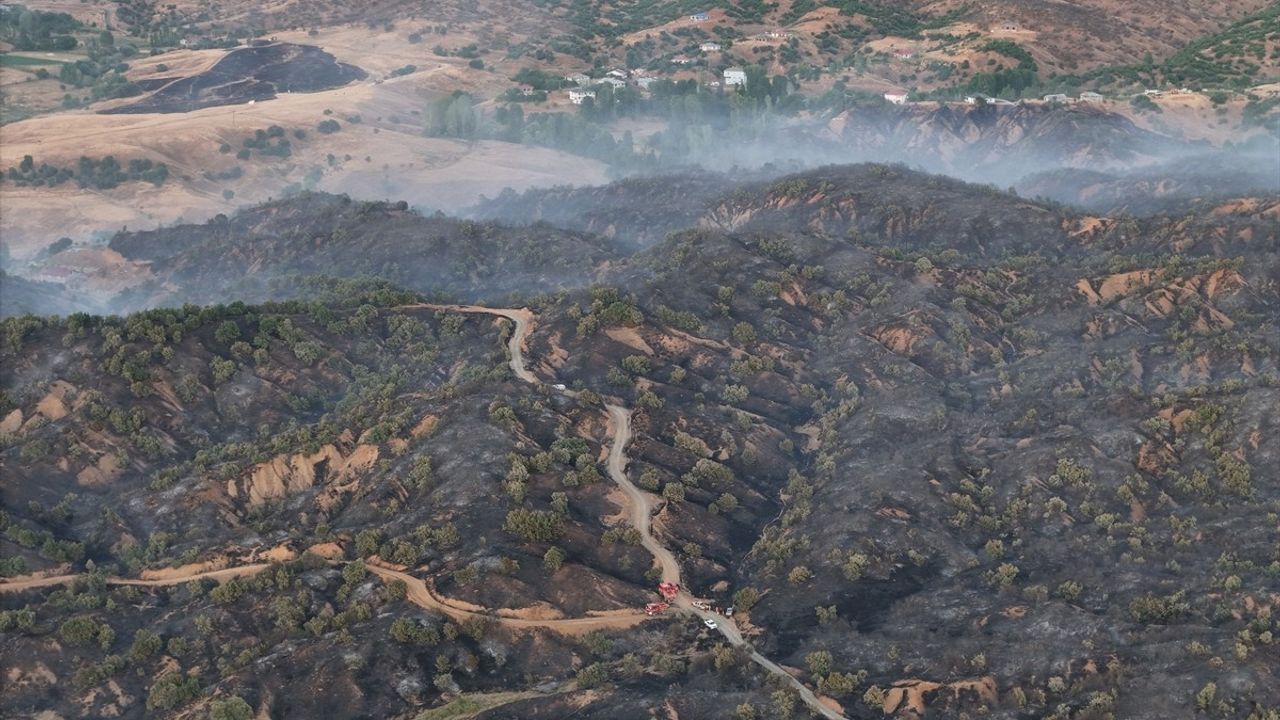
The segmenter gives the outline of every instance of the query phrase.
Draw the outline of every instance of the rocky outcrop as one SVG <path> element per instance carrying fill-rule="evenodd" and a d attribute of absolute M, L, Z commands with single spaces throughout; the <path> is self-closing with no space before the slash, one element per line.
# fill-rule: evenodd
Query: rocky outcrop
<path fill-rule="evenodd" d="M 271 460 L 257 465 L 245 474 L 227 482 L 227 492 L 230 497 L 244 502 L 250 507 L 298 493 L 326 483 L 346 484 L 373 466 L 380 454 L 376 445 L 361 444 L 345 454 L 335 445 L 329 443 L 313 454 L 278 455 Z"/>

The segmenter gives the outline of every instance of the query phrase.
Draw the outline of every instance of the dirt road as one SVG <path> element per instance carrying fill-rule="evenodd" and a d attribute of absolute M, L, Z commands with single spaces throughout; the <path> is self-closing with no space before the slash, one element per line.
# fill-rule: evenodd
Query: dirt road
<path fill-rule="evenodd" d="M 624 492 L 628 500 L 632 525 L 640 532 L 642 544 L 654 557 L 661 567 L 663 580 L 683 587 L 679 563 L 672 552 L 659 542 L 652 533 L 653 496 L 643 491 L 631 482 L 625 472 L 627 461 L 625 449 L 631 438 L 631 411 L 617 404 L 605 404 L 614 429 L 607 465 L 609 476 Z M 807 687 L 783 668 L 753 649 L 731 618 L 693 607 L 691 595 L 682 590 L 675 602 L 676 607 L 706 620 L 713 620 L 718 632 L 732 645 L 750 647 L 752 660 L 771 673 L 785 679 L 813 711 L 830 720 L 845 720 L 844 716 L 825 704 Z M 527 309 L 513 310 L 484 308 L 477 306 L 441 306 L 445 308 L 466 312 L 485 312 L 510 318 L 516 322 L 516 328 L 509 341 L 512 368 L 516 376 L 527 382 L 538 383 L 536 377 L 523 366 L 523 345 L 531 326 L 532 315 Z M 574 391 L 564 390 L 564 394 L 577 395 Z"/>
<path fill-rule="evenodd" d="M 477 611 L 461 607 L 437 596 L 424 580 L 401 571 L 370 563 L 367 569 L 385 581 L 400 580 L 407 586 L 407 599 L 421 607 L 439 612 L 457 620 L 480 618 L 509 627 L 549 629 L 568 634 L 577 634 L 599 629 L 619 629 L 638 624 L 649 618 L 643 612 L 603 614 L 575 618 L 541 619 L 502 616 L 496 611 Z M 641 535 L 641 542 L 661 567 L 662 581 L 682 586 L 680 566 L 674 554 L 657 540 L 652 534 L 652 516 L 655 498 L 632 483 L 625 472 L 628 459 L 624 451 L 631 439 L 631 411 L 620 405 L 606 403 L 605 407 L 614 429 L 606 468 L 611 479 L 624 491 L 632 524 Z M 731 618 L 694 607 L 692 597 L 682 589 L 674 604 L 677 609 L 714 622 L 717 630 L 730 644 L 751 649 L 751 659 L 769 672 L 784 679 L 813 711 L 830 720 L 847 720 L 844 716 L 825 704 L 807 687 L 783 668 L 754 650 Z M 464 305 L 419 304 L 401 309 L 422 308 L 499 316 L 514 321 L 515 329 L 508 341 L 511 368 L 516 377 L 532 385 L 542 382 L 524 366 L 523 349 L 534 319 L 533 313 L 526 308 L 506 309 Z M 108 584 L 154 586 L 173 585 L 204 577 L 222 580 L 237 576 L 253 574 L 269 567 L 266 562 L 158 580 L 107 579 Z M 0 584 L 0 592 L 21 590 L 71 582 L 76 576 L 29 578 Z M 577 396 L 576 390 L 561 390 L 566 395 Z"/>
<path fill-rule="evenodd" d="M 401 306 L 396 309 L 409 309 L 420 308 L 467 313 L 494 315 L 512 320 L 516 326 L 508 343 L 510 354 L 509 363 L 516 377 L 525 382 L 537 385 L 540 381 L 525 366 L 523 356 L 524 342 L 531 331 L 534 314 L 526 308 L 512 309 L 490 308 L 470 305 L 424 304 Z"/>
<path fill-rule="evenodd" d="M 140 579 L 117 577 L 106 578 L 106 584 L 112 586 L 142 586 L 153 587 L 177 585 L 200 579 L 211 579 L 221 582 L 237 577 L 254 575 L 270 567 L 271 563 L 255 563 L 226 568 L 186 574 L 160 579 Z M 0 593 L 21 591 L 56 585 L 68 584 L 78 579 L 85 578 L 84 574 L 41 577 L 26 577 L 0 583 Z"/>
<path fill-rule="evenodd" d="M 406 598 L 420 607 L 437 611 L 459 621 L 478 618 L 513 628 L 527 628 L 550 629 L 566 634 L 581 634 L 595 630 L 621 629 L 641 623 L 650 618 L 641 612 L 605 613 L 574 618 L 546 619 L 521 618 L 502 616 L 492 612 L 479 612 L 459 607 L 437 596 L 424 580 L 403 572 L 370 564 L 367 569 L 385 581 L 398 580 L 405 582 L 408 591 Z"/>

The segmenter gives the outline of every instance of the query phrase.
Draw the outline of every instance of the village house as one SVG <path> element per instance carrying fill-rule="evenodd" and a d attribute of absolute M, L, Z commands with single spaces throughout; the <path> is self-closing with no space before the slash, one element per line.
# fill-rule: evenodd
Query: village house
<path fill-rule="evenodd" d="M 693 13 L 689 17 L 689 19 L 694 22 L 704 22 L 708 20 L 710 15 L 705 11 L 701 11 Z"/>
<path fill-rule="evenodd" d="M 582 105 L 586 98 L 595 99 L 596 95 L 595 91 L 589 90 L 570 90 L 568 94 L 571 103 L 575 105 Z"/>
<path fill-rule="evenodd" d="M 652 76 L 641 76 L 634 78 L 637 86 L 644 90 L 648 90 L 651 85 L 659 80 L 660 78 Z"/>
<path fill-rule="evenodd" d="M 605 84 L 609 85 L 616 90 L 616 89 L 620 89 L 626 86 L 626 82 L 614 77 L 605 77 L 598 81 L 597 84 Z"/>
<path fill-rule="evenodd" d="M 894 55 L 899 59 L 912 59 L 915 55 L 915 51 L 907 48 L 901 48 L 894 51 Z"/>
<path fill-rule="evenodd" d="M 672 62 L 679 65 L 687 65 L 693 63 L 693 58 L 682 54 L 673 57 Z"/>
<path fill-rule="evenodd" d="M 524 96 L 531 96 L 535 94 L 535 89 L 533 86 L 526 84 L 522 84 L 518 86 L 520 94 Z"/>
<path fill-rule="evenodd" d="M 1164 91 L 1157 89 L 1147 89 L 1149 90 L 1144 90 L 1143 94 L 1148 97 L 1160 97 L 1164 95 Z"/>
<path fill-rule="evenodd" d="M 987 101 L 992 105 L 997 106 L 1015 106 L 1021 103 L 1008 100 L 1000 98 L 991 98 Z"/>
<path fill-rule="evenodd" d="M 1082 102 L 1100 102 L 1104 100 L 1104 96 L 1099 93 L 1090 91 L 1080 93 L 1079 100 Z"/>
<path fill-rule="evenodd" d="M 739 67 L 732 67 L 723 71 L 723 82 L 726 87 L 733 86 L 745 85 L 747 81 L 745 70 Z"/>
<path fill-rule="evenodd" d="M 1071 98 L 1068 95 L 1060 93 L 1056 93 L 1052 94 L 1048 94 L 1043 97 L 1043 101 L 1047 103 L 1067 103 L 1071 102 Z"/>
<path fill-rule="evenodd" d="M 625 81 L 629 76 L 629 72 L 625 70 L 617 69 L 611 69 L 607 74 L 608 77 L 610 77 Z"/>
<path fill-rule="evenodd" d="M 884 99 L 894 105 L 904 105 L 908 99 L 908 93 L 890 93 L 892 92 L 883 94 Z"/>
<path fill-rule="evenodd" d="M 703 52 L 716 52 L 721 51 L 722 47 L 719 43 L 715 42 L 705 42 L 700 45 L 700 50 Z"/>
<path fill-rule="evenodd" d="M 564 76 L 566 80 L 575 84 L 581 87 L 584 87 L 591 83 L 591 78 L 587 75 L 583 73 L 574 73 Z"/>

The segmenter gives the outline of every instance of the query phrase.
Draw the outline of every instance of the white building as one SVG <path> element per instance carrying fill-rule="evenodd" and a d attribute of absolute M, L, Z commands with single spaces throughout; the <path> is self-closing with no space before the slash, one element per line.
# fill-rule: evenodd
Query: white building
<path fill-rule="evenodd" d="M 620 89 L 626 86 L 626 82 L 614 77 L 605 77 L 598 81 L 597 84 L 607 84 L 615 89 Z"/>
<path fill-rule="evenodd" d="M 582 87 L 586 86 L 591 82 L 591 78 L 587 75 L 583 73 L 574 73 L 564 76 L 566 80 L 574 83 Z"/>
<path fill-rule="evenodd" d="M 650 76 L 640 76 L 634 79 L 636 83 L 641 89 L 648 90 L 651 85 L 659 80 L 661 78 Z"/>
<path fill-rule="evenodd" d="M 908 99 L 908 94 L 904 93 L 885 93 L 883 97 L 887 101 L 895 105 L 904 105 Z"/>
<path fill-rule="evenodd" d="M 723 48 L 718 42 L 705 42 L 700 45 L 700 50 L 705 53 L 708 52 L 718 52 Z"/>
<path fill-rule="evenodd" d="M 747 81 L 745 70 L 739 67 L 732 67 L 723 71 L 723 82 L 726 87 L 732 86 L 745 85 Z"/>
<path fill-rule="evenodd" d="M 1082 102 L 1100 102 L 1104 100 L 1104 96 L 1098 93 L 1090 91 L 1080 93 L 1079 100 Z"/>
<path fill-rule="evenodd" d="M 608 77 L 610 77 L 625 81 L 629 77 L 629 73 L 627 71 L 619 69 L 611 69 L 607 74 Z"/>
<path fill-rule="evenodd" d="M 568 94 L 571 103 L 575 105 L 579 105 L 583 104 L 584 100 L 588 98 L 595 99 L 596 93 L 591 90 L 570 90 Z"/>
<path fill-rule="evenodd" d="M 1071 101 L 1071 98 L 1065 94 L 1059 93 L 1045 95 L 1042 101 L 1049 103 L 1067 103 Z"/>

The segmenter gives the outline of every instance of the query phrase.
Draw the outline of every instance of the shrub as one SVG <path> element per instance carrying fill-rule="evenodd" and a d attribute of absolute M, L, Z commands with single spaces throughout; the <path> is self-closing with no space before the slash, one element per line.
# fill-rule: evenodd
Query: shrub
<path fill-rule="evenodd" d="M 146 706 L 148 710 L 168 710 L 195 698 L 199 693 L 199 684 L 198 679 L 175 672 L 163 676 L 153 684 L 149 691 Z"/>
<path fill-rule="evenodd" d="M 563 518 L 554 512 L 516 508 L 508 513 L 503 529 L 530 541 L 543 542 L 550 542 L 559 538 L 563 532 Z"/>
<path fill-rule="evenodd" d="M 237 696 L 232 696 L 226 699 L 214 700 L 209 704 L 209 720 L 251 720 L 253 716 L 252 707 L 244 700 Z"/>
<path fill-rule="evenodd" d="M 563 565 L 566 558 L 564 551 L 557 547 L 553 546 L 547 550 L 543 557 L 543 564 L 545 568 L 552 572 L 559 570 Z"/>

